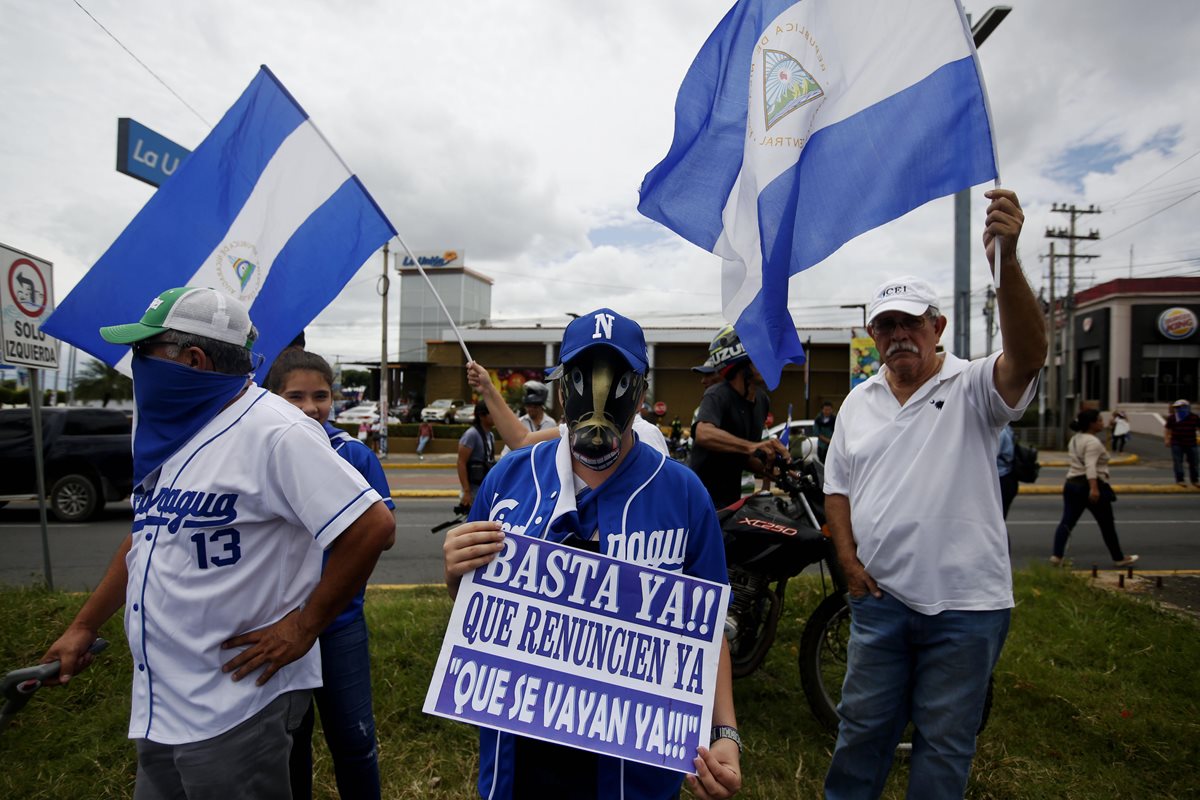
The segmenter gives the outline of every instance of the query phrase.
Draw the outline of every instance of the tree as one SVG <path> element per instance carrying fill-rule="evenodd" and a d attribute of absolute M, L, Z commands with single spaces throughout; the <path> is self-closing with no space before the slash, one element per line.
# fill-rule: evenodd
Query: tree
<path fill-rule="evenodd" d="M 83 366 L 75 382 L 75 398 L 85 400 L 101 400 L 105 408 L 110 400 L 124 400 L 133 398 L 132 380 L 97 359 L 92 359 Z"/>
<path fill-rule="evenodd" d="M 341 375 L 341 385 L 344 387 L 366 387 L 371 385 L 372 380 L 370 371 L 348 369 L 343 369 Z"/>

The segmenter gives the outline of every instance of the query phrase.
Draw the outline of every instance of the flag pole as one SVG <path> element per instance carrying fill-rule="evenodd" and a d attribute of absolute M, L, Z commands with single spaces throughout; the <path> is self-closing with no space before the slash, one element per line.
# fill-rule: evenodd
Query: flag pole
<path fill-rule="evenodd" d="M 1001 189 L 998 149 L 997 139 L 989 95 L 983 73 L 978 51 L 975 42 L 969 19 L 962 6 L 961 0 L 954 0 L 970 50 L 983 100 L 984 108 L 990 131 L 993 158 L 996 174 L 993 184 L 994 189 Z M 995 249 L 995 266 L 992 277 L 994 287 L 999 288 L 1001 279 L 1001 250 L 1002 238 L 997 236 L 994 243 Z M 963 357 L 969 357 L 968 353 Z"/>
<path fill-rule="evenodd" d="M 460 331 L 439 294 L 421 265 L 419 260 L 397 231 L 395 237 L 407 255 L 412 261 L 430 289 L 450 324 L 468 363 L 473 361 Z"/>

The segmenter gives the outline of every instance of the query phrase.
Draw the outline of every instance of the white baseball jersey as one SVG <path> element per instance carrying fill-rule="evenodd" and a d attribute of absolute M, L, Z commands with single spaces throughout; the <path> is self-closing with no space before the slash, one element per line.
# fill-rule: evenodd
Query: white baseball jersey
<path fill-rule="evenodd" d="M 205 740 L 226 731 L 254 715 L 282 692 L 321 686 L 319 648 L 281 669 L 262 687 L 255 686 L 257 672 L 236 683 L 220 667 L 241 651 L 220 649 L 226 639 L 270 625 L 303 604 L 320 579 L 323 550 L 380 497 L 359 473 L 334 452 L 322 427 L 280 398 L 251 383 L 244 395 L 217 415 L 135 490 L 132 546 L 126 560 L 128 571 L 125 624 L 134 663 L 130 736 L 170 745 Z"/>

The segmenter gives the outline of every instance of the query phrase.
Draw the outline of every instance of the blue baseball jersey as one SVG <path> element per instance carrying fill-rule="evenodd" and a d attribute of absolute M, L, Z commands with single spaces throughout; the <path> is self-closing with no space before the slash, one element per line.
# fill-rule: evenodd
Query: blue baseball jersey
<path fill-rule="evenodd" d="M 568 439 L 562 438 L 515 451 L 500 461 L 483 482 L 469 515 L 469 521 L 489 519 L 501 522 L 504 531 L 563 543 L 575 537 L 585 540 L 598 538 L 600 552 L 625 561 L 727 583 L 724 546 L 715 510 L 706 490 L 692 471 L 641 442 L 636 442 L 615 473 L 596 489 L 576 488 Z M 682 773 L 606 756 L 598 756 L 596 796 L 644 800 L 674 798 L 682 785 Z M 481 797 L 512 800 L 517 736 L 480 727 L 480 770 L 478 787 Z"/>
<path fill-rule="evenodd" d="M 325 422 L 323 426 L 336 453 L 360 473 L 380 496 L 389 509 L 394 511 L 395 506 L 390 496 L 390 488 L 383 468 L 376 455 L 364 444 L 343 430 Z M 325 630 L 325 632 L 335 631 L 352 622 L 361 615 L 365 599 L 365 585 L 358 592 L 346 607 Z M 328 559 L 328 551 L 325 551 L 323 565 Z"/>

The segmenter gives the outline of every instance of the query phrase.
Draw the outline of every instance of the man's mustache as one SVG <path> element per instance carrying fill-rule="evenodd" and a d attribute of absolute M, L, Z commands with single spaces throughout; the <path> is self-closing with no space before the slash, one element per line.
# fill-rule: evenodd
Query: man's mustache
<path fill-rule="evenodd" d="M 885 358 L 892 356 L 895 352 L 904 351 L 919 354 L 919 349 L 914 343 L 907 341 L 898 341 L 892 343 L 887 350 L 885 354 Z"/>

